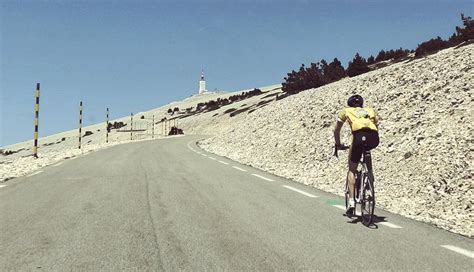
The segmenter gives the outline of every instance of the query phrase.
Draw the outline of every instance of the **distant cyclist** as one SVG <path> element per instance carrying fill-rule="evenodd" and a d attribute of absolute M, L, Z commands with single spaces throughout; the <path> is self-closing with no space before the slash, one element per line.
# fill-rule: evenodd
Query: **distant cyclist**
<path fill-rule="evenodd" d="M 363 98 L 359 95 L 352 95 L 347 102 L 348 107 L 343 109 L 338 115 L 336 126 L 334 132 L 335 142 L 336 148 L 340 147 L 340 131 L 345 121 L 347 121 L 351 127 L 352 133 L 352 142 L 349 153 L 349 160 L 348 164 L 349 170 L 347 174 L 347 179 L 349 190 L 349 201 L 346 213 L 349 216 L 354 214 L 355 205 L 354 196 L 355 174 L 362 155 L 364 145 L 366 146 L 366 150 L 370 150 L 378 146 L 379 142 L 378 127 L 378 117 L 376 111 L 371 108 L 363 108 Z"/>

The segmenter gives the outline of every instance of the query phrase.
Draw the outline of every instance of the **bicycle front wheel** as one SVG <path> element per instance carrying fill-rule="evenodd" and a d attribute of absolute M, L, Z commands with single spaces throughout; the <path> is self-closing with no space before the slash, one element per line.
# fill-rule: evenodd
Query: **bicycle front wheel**
<path fill-rule="evenodd" d="M 370 174 L 364 172 L 362 183 L 363 187 L 361 201 L 361 209 L 362 223 L 366 226 L 370 226 L 373 222 L 374 218 L 375 200 L 375 195 L 374 184 L 373 179 Z"/>

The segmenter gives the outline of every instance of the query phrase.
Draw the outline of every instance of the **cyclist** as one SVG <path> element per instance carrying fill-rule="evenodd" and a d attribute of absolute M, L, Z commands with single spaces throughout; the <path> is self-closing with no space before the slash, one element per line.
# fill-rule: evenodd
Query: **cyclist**
<path fill-rule="evenodd" d="M 347 121 L 351 127 L 352 133 L 352 143 L 350 147 L 349 154 L 347 179 L 349 190 L 349 201 L 346 215 L 350 216 L 354 214 L 355 204 L 354 197 L 355 175 L 359 163 L 361 158 L 364 146 L 366 150 L 370 150 L 378 146 L 379 142 L 378 129 L 378 117 L 376 112 L 374 109 L 367 107 L 363 108 L 363 98 L 357 94 L 350 97 L 347 102 L 348 107 L 343 109 L 338 115 L 334 133 L 336 148 L 340 147 L 340 131 L 345 121 Z"/>

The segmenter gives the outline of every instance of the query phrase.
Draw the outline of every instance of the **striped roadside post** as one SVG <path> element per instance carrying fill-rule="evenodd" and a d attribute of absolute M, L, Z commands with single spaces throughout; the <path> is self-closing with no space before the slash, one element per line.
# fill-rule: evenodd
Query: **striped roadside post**
<path fill-rule="evenodd" d="M 132 135 L 133 131 L 133 113 L 131 113 L 130 118 L 130 140 L 133 140 L 133 133 Z"/>
<path fill-rule="evenodd" d="M 154 115 L 152 115 L 152 139 L 154 139 L 154 137 L 155 129 L 154 131 L 155 126 Z"/>
<path fill-rule="evenodd" d="M 79 141 L 78 148 L 81 149 L 82 133 L 82 126 L 83 110 L 83 105 L 82 101 L 80 101 L 79 114 Z"/>
<path fill-rule="evenodd" d="M 109 108 L 107 108 L 106 113 L 106 143 L 108 143 L 108 136 L 109 132 L 108 134 L 109 124 Z"/>
<path fill-rule="evenodd" d="M 37 83 L 36 87 L 35 98 L 35 119 L 34 123 L 35 127 L 34 138 L 33 157 L 38 158 L 38 136 L 39 116 L 39 109 L 40 89 L 40 83 Z"/>

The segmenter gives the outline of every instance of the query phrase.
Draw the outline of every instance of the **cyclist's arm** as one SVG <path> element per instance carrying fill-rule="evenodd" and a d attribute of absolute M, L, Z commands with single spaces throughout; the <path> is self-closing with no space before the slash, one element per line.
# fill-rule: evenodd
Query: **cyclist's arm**
<path fill-rule="evenodd" d="M 378 131 L 379 127 L 379 118 L 378 113 L 375 109 L 374 112 L 374 123 Z"/>
<path fill-rule="evenodd" d="M 336 146 L 340 145 L 340 132 L 343 125 L 347 118 L 345 110 L 343 110 L 338 114 L 337 118 L 336 127 L 335 125 L 334 134 L 335 142 Z"/>
<path fill-rule="evenodd" d="M 340 132 L 342 127 L 344 123 L 345 122 L 341 122 L 341 121 L 338 117 L 334 131 L 334 135 L 335 141 L 336 146 L 340 145 Z"/>

